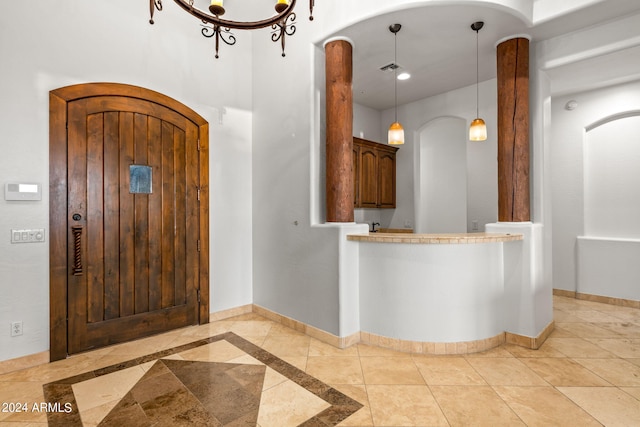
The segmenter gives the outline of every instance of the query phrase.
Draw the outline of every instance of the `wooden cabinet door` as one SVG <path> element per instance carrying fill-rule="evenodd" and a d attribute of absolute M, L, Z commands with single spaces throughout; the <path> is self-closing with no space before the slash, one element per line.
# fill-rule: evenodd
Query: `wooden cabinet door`
<path fill-rule="evenodd" d="M 395 153 L 385 152 L 380 151 L 378 154 L 378 207 L 383 208 L 396 208 L 396 168 Z"/>
<path fill-rule="evenodd" d="M 353 147 L 352 170 L 354 190 L 354 207 L 360 207 L 360 178 L 359 174 L 360 170 L 360 147 L 354 144 Z"/>
<path fill-rule="evenodd" d="M 378 158 L 377 149 L 363 146 L 360 149 L 360 187 L 360 207 L 367 208 L 373 208 L 377 207 L 378 201 L 378 177 L 377 179 Z"/>

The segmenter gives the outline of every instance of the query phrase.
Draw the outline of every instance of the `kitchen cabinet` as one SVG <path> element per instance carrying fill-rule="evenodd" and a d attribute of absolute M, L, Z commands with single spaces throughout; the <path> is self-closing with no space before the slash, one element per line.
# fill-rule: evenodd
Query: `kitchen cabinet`
<path fill-rule="evenodd" d="M 396 152 L 399 148 L 354 137 L 353 142 L 353 159 L 354 191 L 355 197 L 354 208 L 396 208 Z"/>

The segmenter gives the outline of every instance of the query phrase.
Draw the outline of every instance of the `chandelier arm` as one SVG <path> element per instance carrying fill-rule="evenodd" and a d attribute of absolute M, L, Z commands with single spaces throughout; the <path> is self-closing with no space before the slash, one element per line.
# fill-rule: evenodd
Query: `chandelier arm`
<path fill-rule="evenodd" d="M 297 0 L 291 0 L 290 5 L 280 13 L 270 18 L 258 21 L 245 22 L 226 20 L 206 12 L 191 5 L 188 0 L 174 0 L 183 10 L 203 21 L 216 25 L 227 28 L 246 30 L 256 29 L 268 27 L 278 23 L 287 18 L 292 12 L 295 6 Z"/>
<path fill-rule="evenodd" d="M 149 1 L 150 13 L 150 18 L 149 22 L 150 24 L 154 24 L 154 18 L 153 20 L 155 10 L 162 11 L 163 7 L 162 2 L 162 0 L 151 0 Z"/>
<path fill-rule="evenodd" d="M 229 28 L 222 29 L 219 25 L 213 25 L 210 27 L 206 25 L 202 25 L 201 33 L 204 37 L 209 38 L 215 37 L 215 59 L 219 58 L 219 52 L 220 40 L 222 40 L 225 44 L 229 45 L 233 45 L 237 42 L 235 36 L 231 33 Z"/>
<path fill-rule="evenodd" d="M 281 41 L 282 52 L 282 56 L 285 57 L 285 40 L 286 36 L 291 36 L 295 34 L 296 30 L 295 22 L 296 18 L 296 13 L 292 13 L 282 21 L 272 25 L 272 29 L 273 29 L 271 37 L 273 42 Z M 291 23 L 287 23 L 288 20 Z"/>

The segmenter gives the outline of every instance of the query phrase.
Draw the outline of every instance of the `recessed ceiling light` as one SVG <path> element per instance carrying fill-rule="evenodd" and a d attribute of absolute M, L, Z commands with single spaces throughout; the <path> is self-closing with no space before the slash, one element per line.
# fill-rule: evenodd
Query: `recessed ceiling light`
<path fill-rule="evenodd" d="M 400 80 L 406 80 L 410 78 L 411 76 L 410 74 L 406 72 L 401 72 L 403 73 L 398 74 L 397 79 Z"/>

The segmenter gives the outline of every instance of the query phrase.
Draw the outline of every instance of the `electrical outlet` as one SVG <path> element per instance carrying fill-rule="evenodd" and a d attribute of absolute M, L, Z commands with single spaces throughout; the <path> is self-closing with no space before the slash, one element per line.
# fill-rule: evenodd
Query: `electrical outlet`
<path fill-rule="evenodd" d="M 478 231 L 479 229 L 479 225 L 478 220 L 472 220 L 472 228 L 471 226 L 472 231 Z"/>
<path fill-rule="evenodd" d="M 11 335 L 12 337 L 19 336 L 23 335 L 23 322 L 21 321 L 11 322 Z"/>

